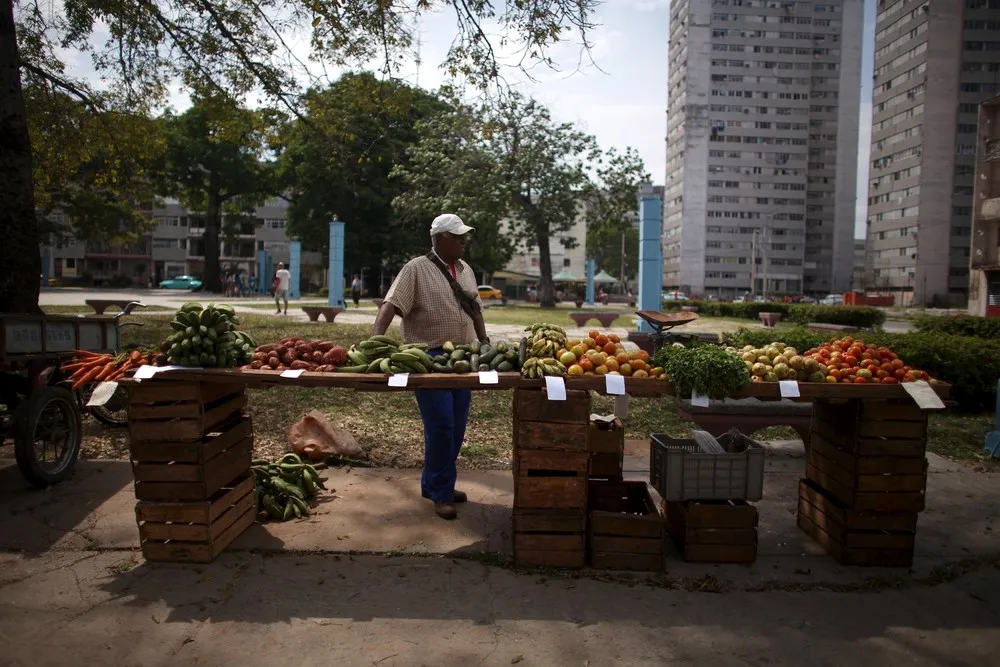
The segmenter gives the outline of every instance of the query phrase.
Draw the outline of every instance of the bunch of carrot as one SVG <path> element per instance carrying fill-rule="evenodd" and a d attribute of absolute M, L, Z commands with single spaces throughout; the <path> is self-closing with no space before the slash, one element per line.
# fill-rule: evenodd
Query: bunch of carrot
<path fill-rule="evenodd" d="M 125 372 L 151 362 L 150 358 L 155 356 L 155 352 L 147 355 L 138 350 L 117 355 L 95 353 L 83 350 L 75 350 L 76 358 L 72 363 L 63 365 L 63 370 L 72 371 L 70 378 L 73 382 L 72 389 L 77 390 L 91 383 L 117 380 L 124 376 Z"/>

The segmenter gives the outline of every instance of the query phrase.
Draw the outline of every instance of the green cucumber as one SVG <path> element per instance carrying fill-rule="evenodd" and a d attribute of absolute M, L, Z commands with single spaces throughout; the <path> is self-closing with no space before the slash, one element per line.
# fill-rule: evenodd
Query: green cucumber
<path fill-rule="evenodd" d="M 468 361 L 460 360 L 456 360 L 454 364 L 454 372 L 459 374 L 468 373 L 471 371 L 471 367 Z"/>
<path fill-rule="evenodd" d="M 456 361 L 461 361 L 465 359 L 466 351 L 461 349 L 457 349 L 452 352 L 450 356 L 451 360 Z"/>
<path fill-rule="evenodd" d="M 508 372 L 513 371 L 513 364 L 509 361 L 505 360 L 495 369 L 499 372 Z"/>
<path fill-rule="evenodd" d="M 475 369 L 479 368 L 480 364 L 480 354 L 473 352 L 470 357 L 469 361 L 472 368 Z"/>

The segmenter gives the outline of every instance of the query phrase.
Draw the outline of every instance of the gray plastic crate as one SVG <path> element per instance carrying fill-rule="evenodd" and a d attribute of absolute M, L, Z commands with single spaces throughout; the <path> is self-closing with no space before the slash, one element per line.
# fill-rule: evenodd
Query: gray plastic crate
<path fill-rule="evenodd" d="M 732 431 L 716 439 L 728 453 L 724 454 L 705 453 L 693 439 L 677 439 L 665 434 L 652 434 L 650 441 L 650 483 L 666 501 L 698 500 L 734 500 L 757 501 L 762 499 L 765 450 L 760 444 L 742 433 Z"/>

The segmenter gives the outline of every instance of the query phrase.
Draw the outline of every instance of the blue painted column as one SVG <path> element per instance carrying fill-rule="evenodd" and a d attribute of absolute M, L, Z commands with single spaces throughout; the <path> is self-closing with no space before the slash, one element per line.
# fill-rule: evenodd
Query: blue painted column
<path fill-rule="evenodd" d="M 268 294 L 271 289 L 271 274 L 268 270 L 268 254 L 266 250 L 258 251 L 257 269 L 258 281 L 257 283 L 258 293 L 263 294 Z"/>
<path fill-rule="evenodd" d="M 638 305 L 640 310 L 661 311 L 662 276 L 663 266 L 661 243 L 662 229 L 662 202 L 660 197 L 648 192 L 641 192 L 639 204 L 640 233 L 639 244 L 639 292 Z M 652 332 L 653 330 L 645 320 L 640 319 L 638 326 L 639 332 Z"/>
<path fill-rule="evenodd" d="M 596 269 L 596 260 L 592 259 L 586 259 L 586 305 L 594 305 L 595 289 L 594 280 Z"/>
<path fill-rule="evenodd" d="M 295 300 L 299 299 L 301 295 L 300 290 L 301 264 L 301 241 L 290 241 L 290 248 L 289 271 L 290 274 L 289 293 L 289 298 Z"/>
<path fill-rule="evenodd" d="M 328 298 L 328 304 L 332 307 L 344 308 L 344 259 L 345 225 L 334 217 L 334 221 L 329 223 L 329 249 L 328 282 L 329 293 Z"/>

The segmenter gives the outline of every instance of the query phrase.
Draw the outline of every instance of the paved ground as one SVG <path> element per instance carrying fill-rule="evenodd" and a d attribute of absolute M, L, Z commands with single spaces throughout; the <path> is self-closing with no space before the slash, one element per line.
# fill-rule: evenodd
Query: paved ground
<path fill-rule="evenodd" d="M 753 567 L 690 565 L 669 554 L 666 574 L 655 577 L 511 571 L 501 566 L 509 547 L 510 471 L 462 471 L 461 484 L 471 498 L 456 522 L 439 521 L 419 496 L 418 471 L 360 469 L 329 471 L 331 492 L 308 521 L 252 527 L 211 566 L 148 565 L 137 551 L 130 469 L 124 462 L 83 461 L 75 478 L 47 492 L 29 489 L 8 462 L 0 474 L 0 665 L 298 664 L 303 665 L 724 665 L 803 665 L 839 665 L 996 665 L 1000 618 L 1000 547 L 995 536 L 1000 510 L 1000 490 L 992 477 L 974 473 L 932 455 L 927 511 L 921 515 L 916 563 L 912 572 L 840 567 L 794 528 L 795 486 L 803 467 L 801 443 L 778 443 L 770 452 L 760 527 L 760 555 Z M 647 464 L 634 443 L 625 464 L 630 477 L 645 478 Z"/>

